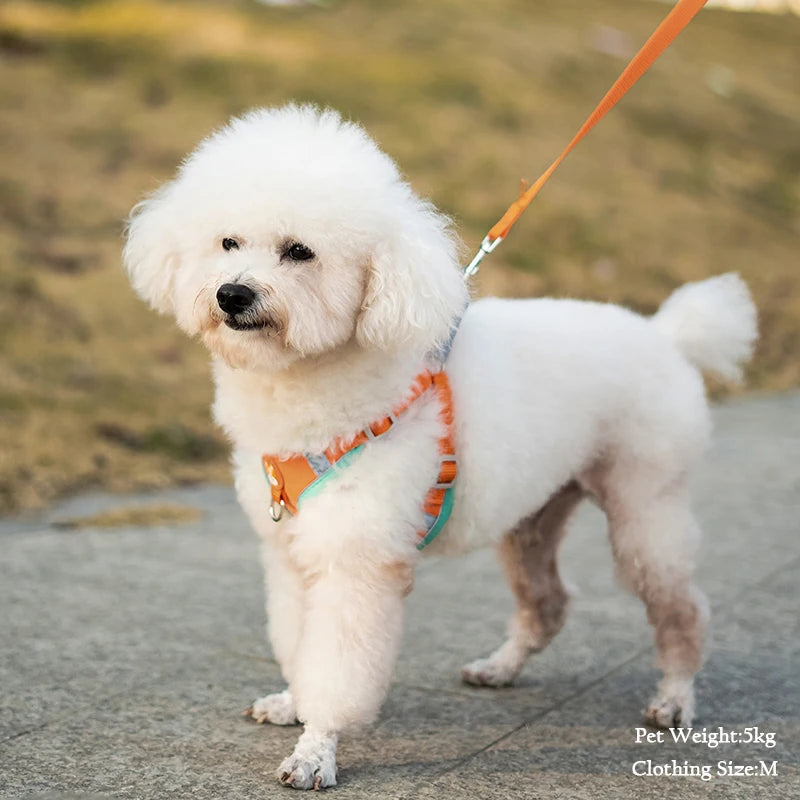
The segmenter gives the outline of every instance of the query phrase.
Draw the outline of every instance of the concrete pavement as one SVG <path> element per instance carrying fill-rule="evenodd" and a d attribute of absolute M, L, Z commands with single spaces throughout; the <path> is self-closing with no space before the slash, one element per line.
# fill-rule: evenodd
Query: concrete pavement
<path fill-rule="evenodd" d="M 459 666 L 498 645 L 511 604 L 509 592 L 489 551 L 452 561 L 430 560 L 422 565 L 409 603 L 405 642 L 392 689 L 378 724 L 372 730 L 343 737 L 339 749 L 339 785 L 329 792 L 341 797 L 438 798 L 795 798 L 800 796 L 800 535 L 800 392 L 735 401 L 716 409 L 717 441 L 697 480 L 697 509 L 705 531 L 698 576 L 714 608 L 711 656 L 698 681 L 698 729 L 745 732 L 776 741 L 711 747 L 704 744 L 636 743 L 636 728 L 657 680 L 650 634 L 641 604 L 615 586 L 602 515 L 586 505 L 563 547 L 562 570 L 577 590 L 567 626 L 547 651 L 532 660 L 515 688 L 473 689 L 458 682 Z M 0 521 L 0 798 L 71 797 L 245 799 L 290 796 L 271 775 L 281 759 L 290 752 L 300 729 L 249 724 L 239 714 L 254 698 L 282 687 L 279 672 L 265 641 L 261 573 L 255 542 L 229 488 L 207 487 L 136 497 L 76 497 L 37 517 Z M 51 525 L 54 520 L 157 499 L 191 505 L 203 510 L 201 521 L 170 527 L 62 530 Z M 712 768 L 713 778 L 633 775 L 672 761 Z M 761 760 L 776 776 L 717 776 L 718 764 L 759 767 Z"/>

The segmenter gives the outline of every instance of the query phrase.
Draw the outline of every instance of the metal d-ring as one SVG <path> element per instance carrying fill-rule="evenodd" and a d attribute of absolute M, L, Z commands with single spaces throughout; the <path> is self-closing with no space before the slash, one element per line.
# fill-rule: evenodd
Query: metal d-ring
<path fill-rule="evenodd" d="M 272 500 L 269 511 L 271 519 L 275 522 L 279 522 L 282 517 L 285 504 L 283 500 L 278 501 Z"/>

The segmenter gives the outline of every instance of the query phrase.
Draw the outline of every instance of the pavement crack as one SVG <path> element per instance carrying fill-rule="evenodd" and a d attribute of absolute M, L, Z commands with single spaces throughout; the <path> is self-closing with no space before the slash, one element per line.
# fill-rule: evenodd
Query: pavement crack
<path fill-rule="evenodd" d="M 551 713 L 562 708 L 574 700 L 584 695 L 613 675 L 654 650 L 653 644 L 640 649 L 599 676 L 553 704 L 537 712 L 503 734 L 470 753 L 455 760 L 446 768 L 436 774 L 435 781 L 463 767 L 466 763 L 491 749 L 500 743 L 510 738 L 523 729 L 536 723 Z M 743 588 L 737 598 L 741 598 L 771 582 L 775 577 L 785 571 L 794 569 L 800 566 L 800 555 L 768 573 L 753 583 Z M 712 606 L 713 619 L 731 619 L 737 607 L 729 602 L 721 602 Z M 429 784 L 428 780 L 415 785 L 415 790 Z"/>
<path fill-rule="evenodd" d="M 32 727 L 0 738 L 0 745 L 7 743 L 16 739 L 35 732 L 44 728 L 50 723 L 48 721 Z"/>
<path fill-rule="evenodd" d="M 451 773 L 460 768 L 469 761 L 487 751 L 527 727 L 534 724 L 552 712 L 563 707 L 575 699 L 580 697 L 611 676 L 652 650 L 652 646 L 641 649 L 602 674 L 550 706 L 539 711 L 510 730 L 472 752 L 456 760 L 452 764 L 437 775 L 437 779 Z"/>

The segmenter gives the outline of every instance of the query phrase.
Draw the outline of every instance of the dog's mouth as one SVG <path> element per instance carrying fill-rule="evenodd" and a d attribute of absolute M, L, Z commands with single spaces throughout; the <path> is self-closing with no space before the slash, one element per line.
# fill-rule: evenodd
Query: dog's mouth
<path fill-rule="evenodd" d="M 230 329 L 238 331 L 249 331 L 260 330 L 268 328 L 275 328 L 274 322 L 269 319 L 242 319 L 229 315 L 225 317 L 224 322 Z"/>

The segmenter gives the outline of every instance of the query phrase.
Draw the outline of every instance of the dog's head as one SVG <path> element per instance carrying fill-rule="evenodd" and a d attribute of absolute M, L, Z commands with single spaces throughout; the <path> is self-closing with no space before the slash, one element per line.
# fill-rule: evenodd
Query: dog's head
<path fill-rule="evenodd" d="M 275 110 L 257 110 L 235 120 L 200 144 L 179 169 L 177 176 L 133 209 L 123 259 L 135 290 L 157 310 L 173 314 L 186 333 L 200 336 L 209 349 L 235 367 L 273 371 L 285 368 L 298 359 L 321 354 L 353 341 L 363 348 L 412 348 L 422 352 L 445 340 L 467 297 L 458 267 L 457 241 L 446 219 L 414 194 L 391 161 L 358 126 L 344 121 L 334 112 L 291 106 Z"/>

